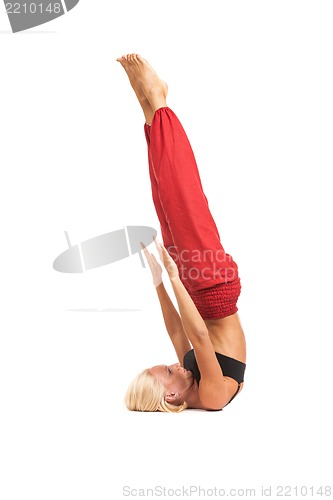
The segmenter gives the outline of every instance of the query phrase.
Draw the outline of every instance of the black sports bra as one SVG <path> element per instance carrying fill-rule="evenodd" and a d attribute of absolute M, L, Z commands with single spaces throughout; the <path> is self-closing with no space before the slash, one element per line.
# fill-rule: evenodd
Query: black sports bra
<path fill-rule="evenodd" d="M 215 352 L 218 361 L 222 371 L 223 375 L 232 378 L 238 382 L 238 388 L 236 392 L 225 406 L 231 402 L 240 390 L 240 385 L 244 380 L 244 376 L 246 364 L 228 356 Z M 183 360 L 183 364 L 184 368 L 192 372 L 194 377 L 199 384 L 201 376 L 195 356 L 193 349 L 186 353 Z"/>

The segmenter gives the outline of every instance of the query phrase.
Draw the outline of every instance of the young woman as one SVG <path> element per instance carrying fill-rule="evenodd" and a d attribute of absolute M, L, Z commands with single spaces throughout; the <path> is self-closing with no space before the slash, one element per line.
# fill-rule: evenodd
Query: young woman
<path fill-rule="evenodd" d="M 148 158 L 153 200 L 160 223 L 164 246 L 155 241 L 159 255 L 169 277 L 179 309 L 178 313 L 168 295 L 162 281 L 162 269 L 153 254 L 143 247 L 153 278 L 167 330 L 176 352 L 179 362 L 170 366 L 158 365 L 145 370 L 139 374 L 129 387 L 126 397 L 127 408 L 131 410 L 179 412 L 187 408 L 198 408 L 208 410 L 222 410 L 242 389 L 246 364 L 246 347 L 244 335 L 237 312 L 237 300 L 241 289 L 237 265 L 222 247 L 218 231 L 209 209 L 207 200 L 204 194 L 194 155 L 184 129 L 175 114 L 166 104 L 167 86 L 159 77 L 147 61 L 137 54 L 131 54 L 117 59 L 125 70 L 145 115 L 145 133 L 148 146 Z"/>

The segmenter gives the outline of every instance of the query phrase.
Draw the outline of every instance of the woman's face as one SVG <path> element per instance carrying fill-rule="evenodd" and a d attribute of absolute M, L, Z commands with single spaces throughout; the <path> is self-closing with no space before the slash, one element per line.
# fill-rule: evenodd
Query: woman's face
<path fill-rule="evenodd" d="M 178 363 L 171 365 L 158 365 L 153 367 L 149 369 L 149 372 L 161 381 L 165 387 L 167 393 L 178 393 L 181 395 L 189 389 L 192 385 L 194 380 L 192 372 L 182 367 L 180 363 Z"/>

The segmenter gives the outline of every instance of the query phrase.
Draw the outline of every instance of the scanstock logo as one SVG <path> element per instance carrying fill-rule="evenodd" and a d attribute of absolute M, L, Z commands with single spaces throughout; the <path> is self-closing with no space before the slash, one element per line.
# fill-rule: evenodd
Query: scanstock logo
<path fill-rule="evenodd" d="M 79 0 L 67 0 L 49 1 L 51 0 L 24 1 L 8 2 L 4 0 L 5 7 L 13 33 L 21 31 L 47 23 L 52 20 L 63 15 L 75 7 L 79 2 Z"/>

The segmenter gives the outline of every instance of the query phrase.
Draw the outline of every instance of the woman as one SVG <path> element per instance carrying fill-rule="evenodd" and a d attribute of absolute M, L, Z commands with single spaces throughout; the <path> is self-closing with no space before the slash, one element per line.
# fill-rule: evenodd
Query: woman
<path fill-rule="evenodd" d="M 208 410 L 222 410 L 242 389 L 246 364 L 246 348 L 244 335 L 237 312 L 237 300 L 240 293 L 240 283 L 237 266 L 230 255 L 225 252 L 221 244 L 219 234 L 211 214 L 202 187 L 193 152 L 184 130 L 175 114 L 166 104 L 167 86 L 159 77 L 147 61 L 137 54 L 131 54 L 117 59 L 124 68 L 145 115 L 145 133 L 148 146 L 148 158 L 153 200 L 160 223 L 164 246 L 155 241 L 162 262 L 168 274 L 179 308 L 178 313 L 168 295 L 162 281 L 162 269 L 153 254 L 143 247 L 153 278 L 167 330 L 176 352 L 179 362 L 170 366 L 159 365 L 143 371 L 131 384 L 126 395 L 126 404 L 129 410 L 178 412 L 188 408 L 198 408 Z"/>

